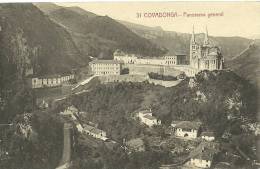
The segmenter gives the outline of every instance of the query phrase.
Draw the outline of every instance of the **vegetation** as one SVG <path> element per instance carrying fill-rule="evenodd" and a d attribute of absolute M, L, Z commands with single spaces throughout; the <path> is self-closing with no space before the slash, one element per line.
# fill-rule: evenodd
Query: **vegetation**
<path fill-rule="evenodd" d="M 69 72 L 73 68 L 87 64 L 89 60 L 87 56 L 86 59 L 78 50 L 70 36 L 70 34 L 63 28 L 54 23 L 47 17 L 36 7 L 32 4 L 0 4 L 1 9 L 0 14 L 3 17 L 0 19 L 1 25 L 1 52 L 4 54 L 0 57 L 5 57 L 17 67 L 17 71 L 21 72 L 29 68 L 34 68 L 34 73 L 46 75 L 47 74 L 60 73 Z M 28 18 L 32 18 L 29 21 Z"/>
<path fill-rule="evenodd" d="M 124 68 L 123 70 L 122 68 L 121 74 L 129 74 L 129 68 Z"/>
<path fill-rule="evenodd" d="M 42 114 L 32 114 L 28 121 L 27 117 L 24 114 L 16 116 L 13 122 L 15 127 L 8 128 L 5 132 L 1 132 L 1 137 L 6 137 L 7 139 L 4 145 L 5 149 L 8 153 L 8 158 L 2 163 L 0 163 L 1 168 L 9 169 L 13 168 L 28 169 L 28 168 L 33 169 L 52 169 L 56 167 L 61 157 L 62 150 L 63 146 L 63 125 L 60 120 L 60 119 L 49 113 L 45 112 L 39 112 Z M 24 128 L 18 128 L 21 124 Z M 4 133 L 7 136 L 3 136 Z"/>
<path fill-rule="evenodd" d="M 139 137 L 146 135 L 149 137 L 149 133 L 136 121 L 132 119 L 136 110 L 146 108 L 151 108 L 155 116 L 159 117 L 164 125 L 168 126 L 172 120 L 199 120 L 203 122 L 203 130 L 211 130 L 215 132 L 218 140 L 220 140 L 223 133 L 228 132 L 235 139 L 245 132 L 241 128 L 241 124 L 245 124 L 242 119 L 246 119 L 250 123 L 255 122 L 257 100 L 256 91 L 256 87 L 232 72 L 228 71 L 204 71 L 195 76 L 195 80 L 196 86 L 190 87 L 188 78 L 183 81 L 177 86 L 170 88 L 166 88 L 144 83 L 118 83 L 106 85 L 98 85 L 92 88 L 90 92 L 77 96 L 72 97 L 68 104 L 75 104 L 81 111 L 85 111 L 82 116 L 83 122 L 92 121 L 99 125 L 97 126 L 106 131 L 109 137 L 121 143 L 123 138 L 129 139 Z M 98 168 L 105 165 L 115 168 L 121 164 L 114 159 L 111 154 L 111 159 L 107 161 L 103 161 L 105 157 L 101 156 L 102 152 L 98 158 L 102 160 L 97 163 L 92 164 Z M 129 162 L 125 162 L 125 166 L 132 166 L 131 159 L 136 160 L 140 157 L 144 161 L 145 153 L 135 154 L 126 157 L 119 153 L 116 155 L 118 157 L 127 158 Z M 237 146 L 248 145 L 243 151 L 253 153 L 248 150 L 252 148 L 246 138 L 244 142 L 237 142 Z M 137 168 L 142 166 L 145 168 L 146 163 L 135 161 Z M 157 164 L 150 163 L 150 168 L 156 168 Z M 232 120 L 227 118 L 229 115 L 236 118 Z M 151 152 L 147 160 L 153 156 Z M 166 156 L 162 160 L 167 160 Z M 79 162 L 79 165 L 85 165 Z M 109 163 L 113 161 L 116 163 Z M 164 137 L 163 135 L 158 137 Z"/>
<path fill-rule="evenodd" d="M 154 79 L 166 81 L 176 81 L 177 79 L 177 77 L 172 76 L 168 75 L 167 77 L 167 75 L 163 75 L 156 73 L 151 72 L 149 73 L 148 74 L 151 79 Z"/>

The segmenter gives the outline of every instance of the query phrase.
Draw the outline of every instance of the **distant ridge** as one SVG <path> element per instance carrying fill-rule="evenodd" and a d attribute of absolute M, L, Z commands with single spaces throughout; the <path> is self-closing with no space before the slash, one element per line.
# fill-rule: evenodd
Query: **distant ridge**
<path fill-rule="evenodd" d="M 53 5 L 49 5 L 45 6 L 36 4 L 36 6 L 40 9 L 54 21 L 59 24 L 64 26 L 70 33 L 74 41 L 81 52 L 94 57 L 100 58 L 111 59 L 114 51 L 118 48 L 127 52 L 139 54 L 147 56 L 156 56 L 164 54 L 166 52 L 164 48 L 157 45 L 133 32 L 126 27 L 122 24 L 118 22 L 107 16 L 99 16 L 92 13 L 84 10 L 78 7 L 53 7 Z"/>

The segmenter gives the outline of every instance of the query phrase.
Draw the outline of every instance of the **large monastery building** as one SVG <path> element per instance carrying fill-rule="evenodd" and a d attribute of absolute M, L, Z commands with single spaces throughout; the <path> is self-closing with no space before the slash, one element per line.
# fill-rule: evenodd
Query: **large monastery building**
<path fill-rule="evenodd" d="M 183 72 L 188 76 L 194 76 L 199 72 L 203 70 L 220 70 L 224 68 L 224 58 L 221 53 L 220 48 L 211 44 L 210 45 L 207 28 L 206 30 L 203 44 L 199 44 L 196 40 L 195 34 L 193 29 L 192 36 L 190 42 L 190 55 L 189 64 L 187 64 L 186 55 L 182 53 L 178 54 L 170 55 L 166 55 L 158 57 L 144 57 L 139 55 L 126 53 L 118 49 L 113 53 L 114 59 L 112 60 L 97 60 L 90 62 L 90 66 L 93 74 L 98 75 L 120 75 L 122 68 L 129 68 L 129 74 L 137 74 L 146 75 L 151 72 L 165 75 L 169 75 L 176 76 L 176 74 L 180 74 Z"/>

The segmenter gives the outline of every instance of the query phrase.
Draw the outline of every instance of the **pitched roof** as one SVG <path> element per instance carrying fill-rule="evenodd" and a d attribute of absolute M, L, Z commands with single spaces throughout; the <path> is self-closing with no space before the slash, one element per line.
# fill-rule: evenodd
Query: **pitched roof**
<path fill-rule="evenodd" d="M 198 145 L 195 149 L 190 152 L 190 156 L 194 159 L 208 160 L 212 160 L 214 155 L 219 151 L 219 147 L 217 143 L 209 142 L 211 143 L 207 142 L 201 142 L 200 145 Z"/>
<path fill-rule="evenodd" d="M 212 161 L 213 157 L 215 153 L 210 150 L 206 149 L 204 150 L 200 153 L 193 157 L 193 159 L 198 159 Z"/>
<path fill-rule="evenodd" d="M 151 113 L 151 111 L 146 109 L 147 110 L 143 110 L 139 111 L 139 113 L 146 114 Z"/>
<path fill-rule="evenodd" d="M 189 129 L 187 130 L 193 129 L 198 130 L 201 124 L 200 122 L 185 121 L 174 121 L 176 122 L 176 127 L 175 125 L 176 128 Z"/>
<path fill-rule="evenodd" d="M 105 132 L 101 130 L 96 128 L 93 128 L 91 131 L 91 133 L 98 134 L 102 134 L 100 133 Z"/>
<path fill-rule="evenodd" d="M 86 124 L 83 124 L 83 128 L 88 131 L 92 131 L 90 130 L 94 129 L 94 127 Z"/>
<path fill-rule="evenodd" d="M 150 120 L 156 120 L 158 118 L 155 118 L 155 117 L 148 114 L 142 117 L 149 119 Z"/>

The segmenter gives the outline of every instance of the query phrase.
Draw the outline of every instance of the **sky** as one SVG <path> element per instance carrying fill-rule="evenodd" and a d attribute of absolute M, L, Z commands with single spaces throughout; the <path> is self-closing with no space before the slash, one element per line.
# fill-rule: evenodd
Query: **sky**
<path fill-rule="evenodd" d="M 260 36 L 260 2 L 97 2 L 86 2 L 84 3 L 57 3 L 58 5 L 65 6 L 78 6 L 86 10 L 102 16 L 107 15 L 111 18 L 130 22 L 152 27 L 159 26 L 168 31 L 175 31 L 185 33 L 191 33 L 194 24 L 195 33 L 205 32 L 206 25 L 210 36 L 234 36 L 251 37 Z M 160 12 L 165 17 L 158 17 Z M 214 14 L 218 16 L 212 16 Z"/>

